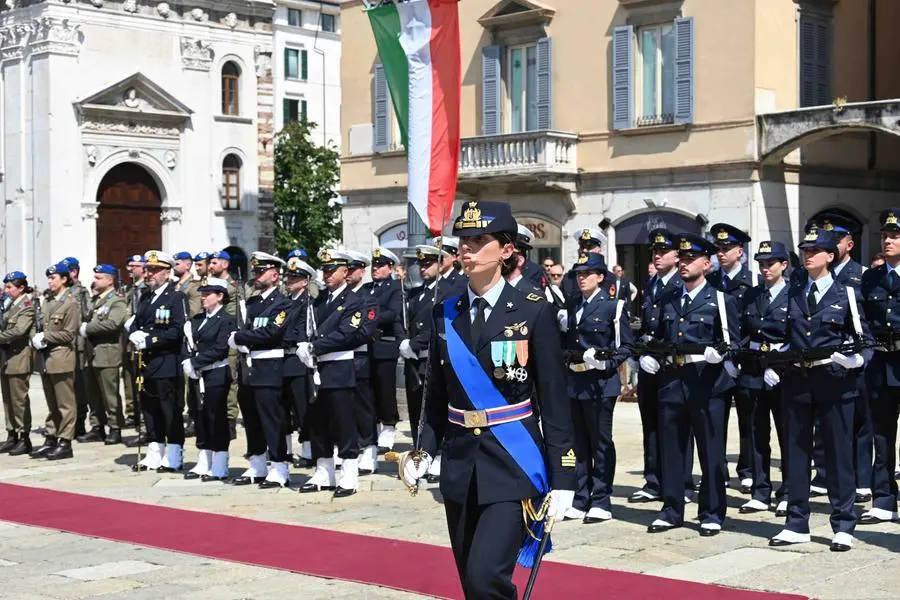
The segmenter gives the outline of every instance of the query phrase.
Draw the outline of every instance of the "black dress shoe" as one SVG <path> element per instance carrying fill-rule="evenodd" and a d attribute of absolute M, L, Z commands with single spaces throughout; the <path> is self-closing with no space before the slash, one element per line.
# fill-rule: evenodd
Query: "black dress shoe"
<path fill-rule="evenodd" d="M 227 476 L 221 477 L 217 477 L 210 474 L 205 474 L 201 476 L 201 482 L 211 482 L 215 481 L 224 482 L 228 480 Z"/>
<path fill-rule="evenodd" d="M 857 522 L 858 525 L 873 525 L 883 523 L 888 523 L 892 521 L 889 519 L 881 519 L 873 515 L 865 514 L 860 516 Z"/>
<path fill-rule="evenodd" d="M 700 537 L 712 537 L 717 535 L 721 533 L 721 529 L 716 529 L 702 528 L 701 526 L 700 533 Z"/>
<path fill-rule="evenodd" d="M 8 436 L 5 442 L 0 445 L 0 454 L 10 452 L 17 445 L 19 441 L 17 432 L 12 431 L 8 431 Z"/>
<path fill-rule="evenodd" d="M 645 503 L 656 502 L 660 500 L 659 496 L 649 496 L 645 493 L 636 492 L 628 498 L 628 503 Z"/>
<path fill-rule="evenodd" d="M 259 483 L 259 489 L 272 489 L 279 488 L 288 487 L 288 484 L 282 484 L 276 481 L 267 480 L 263 480 L 263 481 Z"/>
<path fill-rule="evenodd" d="M 134 472 L 145 472 L 151 470 L 146 465 L 140 464 L 136 464 L 131 466 L 131 471 Z"/>
<path fill-rule="evenodd" d="M 833 542 L 830 547 L 831 552 L 846 552 L 853 548 L 849 545 Z"/>
<path fill-rule="evenodd" d="M 870 502 L 872 499 L 872 494 L 867 493 L 861 494 L 857 493 L 855 497 L 855 503 L 860 504 L 864 504 Z"/>
<path fill-rule="evenodd" d="M 293 466 L 298 469 L 303 468 L 313 468 L 315 465 L 315 461 L 311 459 L 307 459 L 298 456 L 293 459 Z M 362 470 L 360 473 L 362 474 Z"/>
<path fill-rule="evenodd" d="M 52 437 L 46 437 L 42 445 L 33 451 L 30 455 L 33 458 L 44 458 L 46 454 L 56 448 L 57 444 L 57 439 Z"/>
<path fill-rule="evenodd" d="M 71 445 L 71 441 L 64 439 L 60 439 L 56 447 L 45 454 L 47 459 L 52 461 L 73 458 L 73 453 Z"/>
<path fill-rule="evenodd" d="M 794 545 L 794 542 L 787 541 L 782 539 L 770 538 L 767 544 L 771 547 L 785 547 L 789 546 Z"/>
<path fill-rule="evenodd" d="M 743 494 L 750 494 L 752 491 L 752 486 L 742 485 L 740 487 L 740 492 Z"/>
<path fill-rule="evenodd" d="M 611 519 L 603 519 L 595 517 L 585 516 L 582 520 L 583 524 L 593 524 L 605 522 Z"/>
<path fill-rule="evenodd" d="M 739 509 L 739 514 L 752 514 L 761 512 L 765 512 L 767 509 L 754 508 L 754 507 L 741 506 Z"/>
<path fill-rule="evenodd" d="M 158 473 L 170 473 L 168 474 L 180 472 L 182 469 L 182 467 L 175 468 L 169 467 L 161 466 L 156 469 L 157 474 Z"/>
<path fill-rule="evenodd" d="M 76 440 L 80 443 L 86 443 L 101 442 L 105 440 L 105 436 L 103 430 L 100 428 L 92 428 L 89 432 L 77 437 Z"/>
<path fill-rule="evenodd" d="M 315 484 L 309 483 L 305 483 L 299 487 L 299 493 L 311 493 L 323 491 L 335 491 L 335 486 L 322 486 Z"/>
<path fill-rule="evenodd" d="M 425 479 L 427 483 L 432 484 L 439 483 L 440 479 L 439 475 L 428 474 Z"/>
<path fill-rule="evenodd" d="M 104 444 L 108 446 L 120 444 L 122 443 L 121 431 L 117 429 L 111 429 L 109 434 L 106 437 Z"/>
<path fill-rule="evenodd" d="M 201 475 L 198 473 L 191 471 L 189 471 L 184 474 L 184 479 L 187 480 L 195 480 L 200 479 Z"/>
<path fill-rule="evenodd" d="M 343 498 L 351 496 L 357 493 L 357 489 L 346 489 L 339 486 L 334 490 L 334 498 Z"/>
<path fill-rule="evenodd" d="M 672 530 L 681 526 L 679 525 L 665 525 L 651 524 L 647 529 L 647 533 L 659 533 Z"/>
<path fill-rule="evenodd" d="M 262 480 L 264 480 L 264 477 L 241 476 L 233 479 L 232 484 L 236 486 L 244 486 L 249 485 L 260 482 Z"/>
<path fill-rule="evenodd" d="M 28 437 L 21 437 L 15 447 L 9 451 L 9 456 L 18 456 L 27 454 L 31 453 L 32 449 L 32 445 Z"/>

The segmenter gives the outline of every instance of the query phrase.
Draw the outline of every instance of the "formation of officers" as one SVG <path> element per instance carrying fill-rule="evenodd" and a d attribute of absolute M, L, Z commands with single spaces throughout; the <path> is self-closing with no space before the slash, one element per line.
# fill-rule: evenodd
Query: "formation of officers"
<path fill-rule="evenodd" d="M 559 287 L 549 284 L 541 269 L 527 258 L 532 234 L 521 225 L 499 237 L 514 249 L 501 259 L 504 282 L 532 302 L 552 305 L 565 375 L 557 394 L 568 401 L 574 447 L 547 469 L 574 469 L 574 494 L 556 494 L 559 517 L 595 523 L 611 520 L 616 451 L 612 435 L 613 412 L 620 389 L 619 367 L 628 360 L 639 369 L 638 395 L 643 431 L 645 484 L 628 501 L 662 504 L 647 531 L 658 534 L 683 525 L 686 503 L 697 502 L 701 536 L 717 536 L 725 522 L 729 469 L 724 451 L 731 405 L 735 405 L 741 446 L 735 472 L 742 492 L 750 496 L 740 513 L 774 510 L 786 523 L 769 545 L 784 546 L 809 542 L 810 496 L 828 495 L 835 552 L 850 550 L 856 525 L 896 520 L 898 488 L 894 478 L 900 371 L 900 208 L 880 214 L 883 265 L 866 271 L 850 258 L 855 232 L 836 215 L 808 223 L 798 248 L 803 266 L 789 270 L 790 250 L 778 241 L 759 241 L 754 254 L 761 280 L 754 284 L 743 250 L 751 241 L 745 232 L 722 222 L 710 227 L 711 238 L 659 229 L 648 233 L 655 273 L 645 284 L 639 330 L 632 330 L 626 286 L 607 270 L 600 231 L 578 231 L 579 259 Z M 367 254 L 333 248 L 318 253 L 323 286 L 302 248 L 281 257 L 254 251 L 247 285 L 231 277 L 228 252 L 170 254 L 154 250 L 128 259 L 129 284 L 116 288 L 117 267 L 97 264 L 89 290 L 80 282 L 78 261 L 71 257 L 46 269 L 47 291 L 38 297 L 23 272 L 7 273 L 0 336 L 0 371 L 8 437 L 0 452 L 55 460 L 73 457 L 72 440 L 119 444 L 123 427 L 138 426 L 145 453 L 135 470 L 183 471 L 185 437 L 196 435 L 196 463 L 183 477 L 215 482 L 228 479 L 229 447 L 240 414 L 246 435 L 248 468 L 232 484 L 286 487 L 290 465 L 316 467 L 300 492 L 329 491 L 339 498 L 356 493 L 359 476 L 378 470 L 377 452 L 393 448 L 398 416 L 396 389 L 397 360 L 403 356 L 411 430 L 416 443 L 424 427 L 434 456 L 423 471 L 401 472 L 403 479 L 439 481 L 444 435 L 421 421 L 428 411 L 429 352 L 434 352 L 436 307 L 467 292 L 477 261 L 463 269 L 459 238 L 445 236 L 416 247 L 416 260 L 423 285 L 411 290 L 392 275 L 401 258 L 382 246 Z M 489 343 L 490 375 L 496 386 L 541 378 L 526 344 L 529 324 L 502 322 L 503 341 Z M 32 449 L 29 373 L 40 372 L 48 407 L 43 444 Z M 775 490 L 771 475 L 772 420 L 781 452 L 781 485 Z M 698 485 L 691 476 L 696 449 L 702 476 Z M 871 502 L 871 508 L 858 517 L 853 504 Z M 452 410 L 448 422 L 470 429 Z M 508 401 L 517 408 L 529 393 Z M 120 368 L 126 399 L 119 398 Z M 301 446 L 294 457 L 293 433 Z M 487 420 L 474 431 L 493 427 Z"/>

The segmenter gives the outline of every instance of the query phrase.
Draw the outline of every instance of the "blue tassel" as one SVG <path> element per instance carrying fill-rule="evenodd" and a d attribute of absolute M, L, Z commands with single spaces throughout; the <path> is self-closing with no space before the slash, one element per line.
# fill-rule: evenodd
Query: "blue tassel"
<path fill-rule="evenodd" d="M 524 541 L 518 555 L 517 563 L 525 568 L 531 569 L 535 564 L 540 544 L 540 541 L 544 534 L 545 525 L 544 521 L 537 521 L 531 524 L 529 528 L 534 537 L 526 534 Z M 552 537 L 546 544 L 544 555 L 552 551 Z"/>

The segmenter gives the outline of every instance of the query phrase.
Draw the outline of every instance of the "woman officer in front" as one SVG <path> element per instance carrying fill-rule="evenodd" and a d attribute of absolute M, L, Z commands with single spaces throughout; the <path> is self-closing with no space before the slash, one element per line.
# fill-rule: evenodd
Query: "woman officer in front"
<path fill-rule="evenodd" d="M 539 506 L 549 491 L 548 512 L 561 517 L 560 507 L 571 505 L 575 480 L 574 438 L 556 320 L 556 309 L 539 295 L 523 292 L 505 283 L 504 272 L 511 268 L 518 228 L 507 203 L 466 201 L 453 227 L 453 234 L 460 237 L 460 256 L 469 281 L 463 295 L 451 297 L 435 307 L 427 379 L 426 421 L 419 444 L 426 453 L 424 460 L 402 460 L 401 476 L 409 487 L 426 474 L 439 439 L 443 439 L 441 484 L 450 539 L 465 597 L 471 600 L 514 599 L 517 593 L 511 577 L 521 548 L 534 551 L 523 517 L 523 503 Z"/>
<path fill-rule="evenodd" d="M 8 433 L 8 440 L 0 446 L 0 453 L 9 453 L 12 457 L 31 453 L 32 447 L 29 436 L 32 422 L 29 394 L 29 381 L 32 368 L 32 352 L 29 342 L 34 325 L 34 310 L 31 297 L 33 290 L 28 284 L 25 273 L 15 271 L 6 275 L 3 279 L 6 296 L 3 321 L 3 329 L 0 333 L 0 362 L 0 379 Z"/>
<path fill-rule="evenodd" d="M 228 465 L 230 438 L 227 411 L 227 395 L 232 382 L 228 359 L 228 338 L 235 328 L 233 318 L 223 309 L 228 300 L 228 281 L 210 276 L 199 289 L 203 311 L 185 324 L 185 337 L 189 357 L 182 362 L 183 371 L 193 386 L 197 385 L 200 404 L 196 422 L 196 444 L 199 451 L 197 464 L 183 476 L 186 480 L 200 478 L 203 482 L 227 480 L 228 475 Z"/>

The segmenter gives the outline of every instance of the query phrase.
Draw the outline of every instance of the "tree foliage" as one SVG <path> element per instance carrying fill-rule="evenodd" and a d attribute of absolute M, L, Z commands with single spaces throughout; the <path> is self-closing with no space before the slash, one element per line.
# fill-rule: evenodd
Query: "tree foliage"
<path fill-rule="evenodd" d="M 275 241 L 278 251 L 283 255 L 292 249 L 299 247 L 306 249 L 313 263 L 318 250 L 341 239 L 341 207 L 336 201 L 336 187 L 339 181 L 339 153 L 332 147 L 324 147 L 313 142 L 309 131 L 316 127 L 315 123 L 302 120 L 288 123 L 275 137 L 275 174 L 274 201 Z"/>

